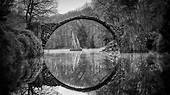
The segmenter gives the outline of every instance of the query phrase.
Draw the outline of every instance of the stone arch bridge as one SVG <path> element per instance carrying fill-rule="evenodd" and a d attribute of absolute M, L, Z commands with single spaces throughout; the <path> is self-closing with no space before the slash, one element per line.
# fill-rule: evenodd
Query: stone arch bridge
<path fill-rule="evenodd" d="M 69 18 L 58 23 L 47 23 L 43 25 L 40 26 L 40 29 L 36 30 L 41 33 L 37 35 L 41 35 L 39 37 L 42 41 L 42 45 L 44 49 L 45 47 L 45 46 L 48 40 L 54 31 L 60 27 L 61 26 L 71 21 L 76 20 L 83 19 L 90 20 L 100 23 L 102 25 L 112 34 L 113 38 L 113 39 L 117 40 L 117 37 L 115 32 L 114 31 L 118 29 L 116 28 L 114 28 L 110 25 L 112 24 L 109 24 L 106 22 L 99 19 L 95 17 L 88 16 L 82 15 L 78 16 L 70 18 Z"/>
<path fill-rule="evenodd" d="M 35 87 L 41 87 L 42 85 L 55 86 L 62 86 L 64 87 L 72 90 L 84 92 L 89 91 L 95 90 L 102 87 L 103 85 L 107 85 L 110 81 L 114 80 L 115 77 L 114 77 L 119 66 L 120 65 L 116 64 L 111 74 L 102 82 L 92 87 L 84 88 L 78 88 L 69 86 L 63 83 L 54 77 L 51 73 L 47 67 L 45 63 L 43 64 L 43 68 L 42 72 L 41 72 L 33 83 L 31 83 L 29 84 Z M 82 16 L 78 16 L 67 19 L 58 23 L 50 23 L 42 25 L 39 28 L 38 26 L 40 33 L 39 35 L 38 33 L 40 39 L 42 40 L 42 44 L 43 48 L 44 48 L 48 40 L 54 31 L 60 27 L 61 26 L 71 21 L 76 20 L 82 19 L 91 20 L 99 23 L 103 25 L 112 35 L 115 40 L 117 40 L 117 38 L 116 33 L 112 30 L 117 30 L 112 27 L 111 26 L 111 25 L 106 22 L 103 21 L 97 18 L 88 16 L 80 15 Z"/>

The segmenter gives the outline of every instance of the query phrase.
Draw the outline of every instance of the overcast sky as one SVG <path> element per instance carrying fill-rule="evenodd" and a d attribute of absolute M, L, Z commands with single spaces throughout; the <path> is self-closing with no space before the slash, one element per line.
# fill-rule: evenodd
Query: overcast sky
<path fill-rule="evenodd" d="M 74 10 L 82 6 L 87 2 L 88 3 L 92 1 L 90 0 L 58 0 L 58 12 L 61 14 L 63 14 L 69 11 Z"/>

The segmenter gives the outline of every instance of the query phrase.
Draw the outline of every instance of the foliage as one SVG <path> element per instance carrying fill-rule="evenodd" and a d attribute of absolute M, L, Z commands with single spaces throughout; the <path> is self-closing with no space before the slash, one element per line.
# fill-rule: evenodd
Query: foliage
<path fill-rule="evenodd" d="M 2 56 L 0 58 L 1 63 L 0 68 L 1 69 L 0 76 L 1 74 L 0 81 L 0 94 L 4 95 L 8 95 L 10 91 L 11 92 L 17 91 L 18 89 L 22 84 L 30 82 L 34 80 L 41 67 L 41 60 L 36 57 L 40 57 L 43 53 L 43 52 L 40 41 L 29 31 L 23 30 L 15 30 L 8 27 L 1 27 L 0 30 L 1 35 L 0 40 L 0 51 Z"/>
<path fill-rule="evenodd" d="M 153 33 L 151 32 L 157 32 L 157 34 L 160 30 L 164 21 L 163 18 L 163 16 L 165 12 L 166 1 L 164 0 L 140 0 L 129 0 L 125 1 L 121 0 L 92 0 L 93 5 L 94 7 L 93 8 L 96 14 L 98 14 L 100 18 L 105 20 L 105 21 L 109 22 L 117 27 L 119 27 L 121 28 L 117 30 L 114 32 L 118 33 L 118 37 L 121 39 L 118 39 L 121 49 L 122 52 L 147 52 L 146 43 L 147 42 L 149 38 L 150 40 L 149 35 Z M 124 48 L 125 46 L 126 48 L 126 49 Z"/>
<path fill-rule="evenodd" d="M 167 0 L 167 4 L 165 9 L 166 11 L 167 12 L 163 15 L 164 23 L 163 21 L 162 26 L 160 30 L 160 34 L 162 35 L 162 40 L 161 40 L 164 44 L 160 46 L 161 48 L 160 52 L 169 52 L 170 54 L 170 48 L 169 50 L 170 46 L 170 32 L 169 34 L 170 26 L 170 8 L 169 4 L 170 6 L 170 1 L 168 0 Z"/>
<path fill-rule="evenodd" d="M 121 0 L 92 0 L 92 3 L 87 3 L 83 6 L 77 10 L 71 11 L 65 14 L 59 14 L 51 16 L 50 19 L 45 21 L 47 23 L 57 23 L 71 17 L 83 14 L 96 17 L 110 23 L 112 26 L 113 30 L 116 34 L 118 39 L 117 40 L 122 52 L 147 52 L 150 50 L 157 50 L 155 51 L 163 50 L 162 45 L 157 45 L 161 43 L 166 43 L 168 46 L 168 40 L 169 36 L 165 35 L 168 32 L 164 32 L 163 26 L 166 19 L 164 18 L 164 14 L 166 13 L 165 9 L 167 5 L 165 0 L 159 1 L 161 0 L 129 0 L 125 1 Z M 63 27 L 59 28 L 56 32 L 56 34 L 51 37 L 48 43 L 48 48 L 70 48 L 71 44 L 70 34 L 70 30 L 72 30 L 76 31 L 76 35 L 77 35 L 81 45 L 84 48 L 92 48 L 101 47 L 105 45 L 109 42 L 113 40 L 113 39 L 110 35 L 110 33 L 100 25 L 94 22 L 83 20 L 81 20 L 82 24 L 82 26 L 79 21 L 74 21 L 64 25 Z M 149 49 L 147 44 L 148 44 L 150 43 L 153 48 Z M 156 33 L 158 37 L 152 38 L 150 37 L 155 35 L 153 34 Z M 32 30 L 32 27 L 36 25 L 32 25 L 31 28 Z M 148 41 L 153 40 L 151 43 Z M 46 32 L 49 29 L 45 29 Z M 158 35 L 161 34 L 161 36 Z M 163 40 L 166 39 L 166 41 Z"/>
<path fill-rule="evenodd" d="M 30 29 L 31 27 L 30 28 L 31 23 L 36 21 L 40 22 L 43 21 L 44 17 L 45 18 L 47 19 L 49 15 L 55 14 L 57 12 L 56 10 L 57 6 L 57 2 L 54 0 L 18 0 L 17 4 L 16 2 L 16 7 L 14 7 L 18 10 L 19 14 L 23 16 L 25 21 L 27 24 L 27 28 Z"/>
<path fill-rule="evenodd" d="M 13 4 L 13 1 L 15 0 L 1 0 L 0 3 L 0 14 L 1 12 L 0 17 L 0 21 L 6 21 L 6 20 L 5 16 L 9 14 L 10 12 L 10 8 Z"/>
<path fill-rule="evenodd" d="M 11 10 L 11 13 L 6 16 L 7 19 L 4 24 L 9 27 L 12 27 L 14 29 L 25 29 L 26 27 L 25 21 L 24 21 L 23 17 L 14 10 Z"/>
<path fill-rule="evenodd" d="M 83 24 L 81 20 L 78 20 L 80 21 L 76 23 L 76 26 L 72 26 L 74 25 L 71 26 L 75 28 L 72 30 L 76 30 L 77 34 L 76 32 L 79 42 L 80 42 L 80 47 L 85 48 L 86 48 L 87 44 L 86 46 L 87 42 L 86 44 L 87 40 L 87 36 L 88 37 L 86 28 L 84 24 Z"/>

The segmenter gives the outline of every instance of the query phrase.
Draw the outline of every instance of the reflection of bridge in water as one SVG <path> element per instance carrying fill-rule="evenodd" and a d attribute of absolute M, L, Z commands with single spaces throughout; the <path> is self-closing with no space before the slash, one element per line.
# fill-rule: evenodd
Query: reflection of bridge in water
<path fill-rule="evenodd" d="M 106 93 L 110 93 L 107 95 L 118 95 L 121 93 L 130 94 L 130 95 L 135 93 L 135 95 L 139 95 L 145 93 L 152 94 L 152 95 L 158 92 L 158 94 L 163 91 L 164 93 L 164 85 L 162 85 L 162 82 L 160 74 L 162 72 L 162 68 L 160 67 L 162 63 L 160 61 L 159 54 L 149 54 L 145 53 L 139 54 L 135 53 L 137 54 L 123 54 L 119 55 L 121 56 L 118 61 L 114 68 L 113 72 L 109 75 L 107 79 L 108 79 L 97 85 L 92 87 L 86 88 L 77 88 L 68 86 L 62 83 L 55 78 L 50 72 L 48 68 L 47 68 L 45 64 L 42 73 L 41 71 L 41 76 L 43 76 L 43 82 L 41 82 L 41 85 L 56 86 L 60 86 L 76 91 L 89 92 L 87 91 L 97 90 L 93 92 L 95 92 L 101 95 L 106 95 Z M 37 83 L 39 82 L 34 82 Z"/>
<path fill-rule="evenodd" d="M 85 88 L 80 88 L 72 87 L 67 85 L 55 78 L 47 67 L 45 63 L 44 62 L 42 73 L 41 71 L 36 79 L 32 84 L 33 86 L 37 87 L 41 87 L 42 85 L 53 86 L 62 86 L 69 89 L 77 91 L 81 91 L 83 92 L 95 90 L 100 88 L 104 85 L 105 85 L 111 80 L 115 77 L 112 77 L 115 75 L 118 68 L 118 64 L 116 64 L 113 70 L 107 78 L 102 82 L 101 82 L 98 84 L 94 86 Z M 79 16 L 71 18 L 70 18 L 56 24 L 54 24 L 53 22 L 52 27 L 47 27 L 50 28 L 48 31 L 42 29 L 42 37 L 41 35 L 42 42 L 42 46 L 45 47 L 46 43 L 50 37 L 53 32 L 61 26 L 71 21 L 76 20 L 82 19 L 91 20 L 99 23 L 103 25 L 112 35 L 115 40 L 116 38 L 115 32 L 113 32 L 113 28 L 111 28 L 109 24 L 105 22 L 94 17 L 84 16 Z M 46 27 L 43 29 L 47 29 Z M 75 61 L 77 61 L 76 58 Z"/>
<path fill-rule="evenodd" d="M 112 80 L 113 80 L 115 75 L 118 68 L 118 64 L 116 64 L 113 70 L 107 78 L 102 82 L 94 86 L 85 88 L 79 88 L 70 86 L 62 82 L 54 77 L 50 71 L 47 67 L 45 63 L 44 62 L 42 72 L 40 72 L 35 81 L 32 83 L 30 84 L 34 87 L 42 87 L 43 85 L 50 86 L 61 86 L 71 90 L 83 92 L 86 92 L 99 89 L 100 88 L 105 85 L 106 85 Z"/>

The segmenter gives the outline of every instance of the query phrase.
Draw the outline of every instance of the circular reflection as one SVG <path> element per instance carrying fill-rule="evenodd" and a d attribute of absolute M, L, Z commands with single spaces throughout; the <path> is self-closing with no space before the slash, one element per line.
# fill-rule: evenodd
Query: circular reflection
<path fill-rule="evenodd" d="M 94 52 L 89 53 L 85 52 L 69 52 L 65 53 L 57 53 L 47 54 L 45 55 L 46 59 L 46 64 L 53 76 L 58 80 L 64 84 L 73 88 L 78 88 L 82 89 L 91 88 L 91 90 L 96 88 L 97 87 L 101 87 L 109 82 L 112 78 L 116 71 L 115 66 L 116 68 L 116 59 L 115 62 L 109 60 L 108 56 L 105 54 L 97 52 L 98 53 Z"/>

